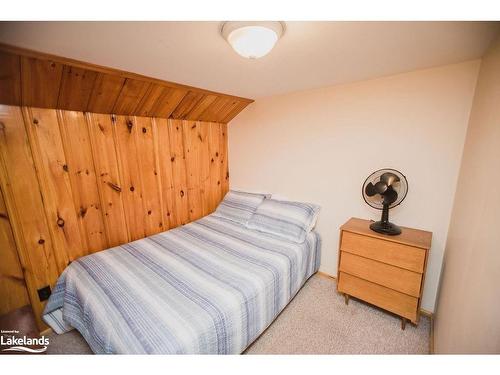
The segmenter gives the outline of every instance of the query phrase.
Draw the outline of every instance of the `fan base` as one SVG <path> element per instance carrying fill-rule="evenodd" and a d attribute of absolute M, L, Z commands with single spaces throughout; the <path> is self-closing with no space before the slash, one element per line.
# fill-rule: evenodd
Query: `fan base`
<path fill-rule="evenodd" d="M 375 222 L 370 225 L 370 229 L 376 232 L 389 235 L 397 235 L 401 234 L 401 228 L 398 226 L 394 224 L 389 222 L 388 222 L 379 221 Z"/>

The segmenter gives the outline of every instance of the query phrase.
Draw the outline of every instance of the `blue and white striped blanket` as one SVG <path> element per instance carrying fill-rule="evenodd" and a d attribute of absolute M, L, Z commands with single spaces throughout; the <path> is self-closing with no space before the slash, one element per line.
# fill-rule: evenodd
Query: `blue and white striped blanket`
<path fill-rule="evenodd" d="M 222 218 L 211 215 L 192 223 L 153 236 L 80 258 L 69 265 L 58 280 L 44 312 L 44 319 L 58 334 L 75 328 L 81 333 L 95 353 L 232 354 L 241 353 L 265 330 L 294 296 L 305 282 L 319 268 L 321 240 L 313 230 L 302 244 L 284 241 Z"/>

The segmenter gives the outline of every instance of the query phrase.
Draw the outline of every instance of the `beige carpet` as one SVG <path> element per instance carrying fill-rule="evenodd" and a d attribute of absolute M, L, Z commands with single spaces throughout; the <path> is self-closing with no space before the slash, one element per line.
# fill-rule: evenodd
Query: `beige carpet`
<path fill-rule="evenodd" d="M 345 305 L 344 298 L 336 293 L 336 285 L 334 280 L 316 274 L 306 284 L 290 304 L 267 330 L 246 350 L 245 354 L 429 354 L 430 323 L 428 317 L 422 317 L 418 327 L 408 324 L 405 331 L 401 330 L 399 318 L 362 302 L 351 299 L 349 305 Z M 48 352 L 54 354 L 88 354 L 92 352 L 78 332 L 73 331 L 62 335 L 51 335 Z"/>

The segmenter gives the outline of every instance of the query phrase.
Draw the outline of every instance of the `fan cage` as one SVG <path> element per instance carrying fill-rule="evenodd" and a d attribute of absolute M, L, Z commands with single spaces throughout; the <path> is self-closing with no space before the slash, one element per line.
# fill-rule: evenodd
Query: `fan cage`
<path fill-rule="evenodd" d="M 398 183 L 400 187 L 398 194 L 398 199 L 388 207 L 391 208 L 398 206 L 405 199 L 408 192 L 408 184 L 407 179 L 405 175 L 399 171 L 391 168 L 382 168 L 370 174 L 365 181 L 362 187 L 362 195 L 364 200 L 367 204 L 373 208 L 381 210 L 383 209 L 383 199 L 380 194 L 377 194 L 372 197 L 367 197 L 365 190 L 367 185 L 371 182 L 374 184 L 379 181 L 382 174 L 388 172 L 392 173 L 398 176 L 400 180 Z M 378 198 L 379 202 L 374 200 Z"/>

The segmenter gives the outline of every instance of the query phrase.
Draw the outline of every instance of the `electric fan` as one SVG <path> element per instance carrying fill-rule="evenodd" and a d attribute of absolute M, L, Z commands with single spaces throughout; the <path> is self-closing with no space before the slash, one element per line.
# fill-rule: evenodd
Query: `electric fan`
<path fill-rule="evenodd" d="M 391 235 L 397 235 L 401 233 L 401 229 L 396 225 L 389 221 L 389 209 L 399 205 L 406 197 L 408 189 L 408 183 L 406 177 L 400 172 L 394 169 L 385 168 L 373 172 L 364 182 L 362 190 L 363 197 L 366 203 L 370 206 L 377 209 L 382 210 L 381 220 L 371 224 L 369 228 L 376 232 Z"/>

